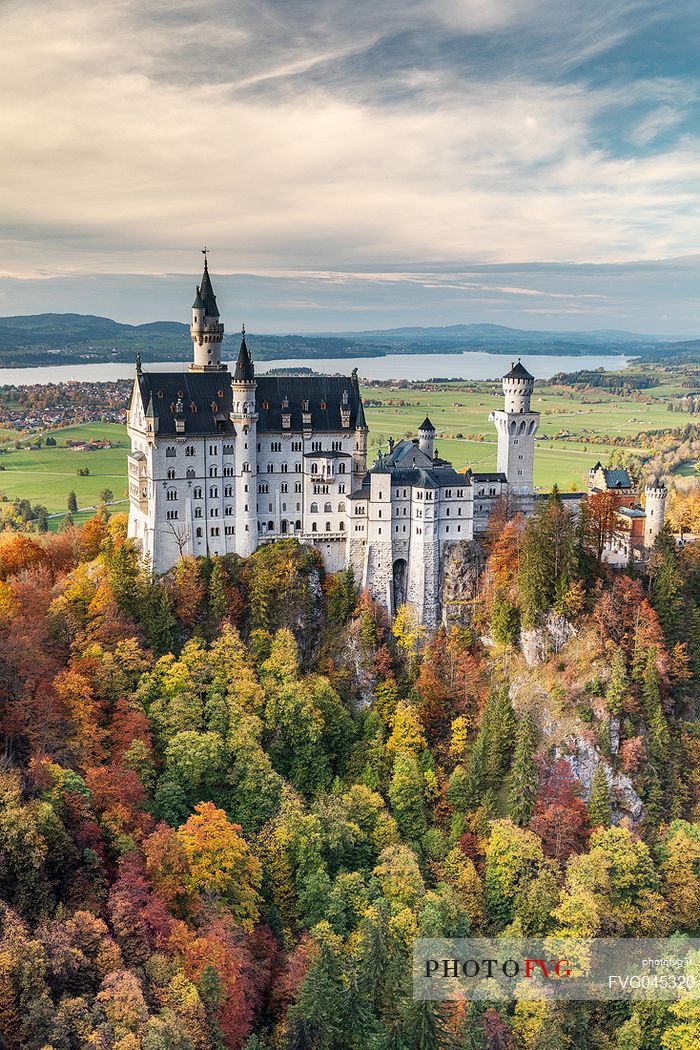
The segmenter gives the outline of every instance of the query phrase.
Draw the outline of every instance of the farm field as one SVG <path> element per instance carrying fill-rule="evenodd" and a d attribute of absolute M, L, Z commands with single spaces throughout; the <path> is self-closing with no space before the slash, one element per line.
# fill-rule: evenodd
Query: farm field
<path fill-rule="evenodd" d="M 0 490 L 8 499 L 23 498 L 46 506 L 50 514 L 65 513 L 68 491 L 75 491 L 79 508 L 92 508 L 98 503 L 100 490 L 110 488 L 118 501 L 126 494 L 126 458 L 128 442 L 125 428 L 116 424 L 92 423 L 54 431 L 59 447 L 36 450 L 14 450 L 15 434 L 10 434 L 0 458 Z M 555 482 L 563 489 L 579 489 L 585 485 L 586 470 L 598 459 L 606 459 L 613 446 L 589 443 L 591 435 L 606 434 L 623 437 L 630 448 L 644 452 L 635 439 L 640 432 L 677 426 L 697 419 L 686 412 L 669 413 L 663 401 L 649 405 L 623 399 L 605 392 L 595 393 L 595 403 L 549 388 L 533 398 L 533 407 L 543 414 L 539 433 L 549 440 L 536 442 L 535 483 L 538 488 L 548 490 Z M 460 471 L 470 465 L 476 472 L 496 469 L 496 434 L 487 414 L 502 405 L 502 396 L 496 384 L 485 384 L 475 392 L 466 392 L 448 385 L 436 391 L 365 389 L 366 415 L 370 429 L 369 458 L 371 463 L 380 448 L 386 448 L 389 437 L 413 436 L 427 414 L 437 429 L 436 445 L 441 455 L 451 460 Z M 79 453 L 65 448 L 66 439 L 92 439 L 118 442 L 118 448 Z M 88 477 L 77 477 L 77 468 L 87 466 L 91 471 Z M 51 518 L 50 528 L 59 528 L 61 518 Z M 680 473 L 694 473 L 692 464 L 687 464 Z M 384 402 L 379 408 L 371 405 L 376 399 Z M 559 436 L 563 431 L 571 435 L 567 440 Z M 0 432 L 0 442 L 9 433 Z M 676 390 L 663 390 L 667 396 Z"/>
<path fill-rule="evenodd" d="M 16 449 L 6 445 L 4 453 L 0 457 L 0 491 L 10 499 L 20 498 L 45 505 L 50 513 L 66 511 L 67 495 L 71 490 L 75 491 L 79 508 L 95 506 L 99 501 L 99 492 L 109 487 L 117 500 L 124 497 L 126 485 L 126 464 L 127 442 L 126 429 L 116 424 L 92 423 L 54 431 L 58 447 L 43 447 L 38 450 Z M 66 439 L 90 439 L 120 442 L 120 447 L 89 452 L 76 452 L 64 447 Z M 77 477 L 78 467 L 88 467 L 91 473 L 86 477 Z"/>

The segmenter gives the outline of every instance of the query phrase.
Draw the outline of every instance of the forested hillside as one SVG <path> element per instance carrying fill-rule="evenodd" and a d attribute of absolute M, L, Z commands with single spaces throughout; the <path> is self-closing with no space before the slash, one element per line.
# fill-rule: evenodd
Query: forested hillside
<path fill-rule="evenodd" d="M 160 581 L 140 569 L 120 515 L 40 537 L 6 533 L 0 540 L 0 724 L 4 745 L 0 784 L 0 1046 L 12 1050 L 490 1050 L 686 1050 L 700 1046 L 700 1015 L 694 1003 L 418 1003 L 411 998 L 410 952 L 415 937 L 499 933 L 657 936 L 700 928 L 700 726 L 696 718 L 700 661 L 700 552 L 661 536 L 645 574 L 610 573 L 599 557 L 607 519 L 601 500 L 576 522 L 555 492 L 535 519 L 509 519 L 501 507 L 492 522 L 478 600 L 465 605 L 455 625 L 428 636 L 402 607 L 392 625 L 346 573 L 325 576 L 315 551 L 290 540 L 262 547 L 249 559 L 186 560 Z"/>

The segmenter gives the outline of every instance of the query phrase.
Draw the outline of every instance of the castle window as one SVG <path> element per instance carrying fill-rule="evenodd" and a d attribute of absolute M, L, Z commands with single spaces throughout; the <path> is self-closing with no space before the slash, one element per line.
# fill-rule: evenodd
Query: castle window
<path fill-rule="evenodd" d="M 345 526 L 344 522 L 341 521 L 339 525 L 339 530 L 342 531 L 340 532 L 345 531 Z"/>
<path fill-rule="evenodd" d="M 232 516 L 233 512 L 233 507 L 231 506 L 226 506 L 225 509 L 225 516 Z"/>
<path fill-rule="evenodd" d="M 273 507 L 272 503 L 269 503 L 268 506 L 268 511 L 272 513 Z"/>
<path fill-rule="evenodd" d="M 224 466 L 223 470 L 223 474 L 226 478 L 234 475 L 234 468 L 231 466 Z"/>
<path fill-rule="evenodd" d="M 284 519 L 281 523 L 281 533 L 286 534 L 288 530 L 288 522 Z"/>
<path fill-rule="evenodd" d="M 224 495 L 225 497 L 229 497 L 233 496 L 233 486 L 229 485 L 224 487 Z"/>
<path fill-rule="evenodd" d="M 189 445 L 185 447 L 185 456 L 189 456 L 190 457 L 195 455 L 195 450 L 194 446 Z"/>
<path fill-rule="evenodd" d="M 220 529 L 217 527 L 212 527 L 210 530 L 210 535 L 213 537 L 218 537 L 220 534 Z"/>
<path fill-rule="evenodd" d="M 457 489 L 457 496 L 458 498 L 462 498 L 463 496 L 463 489 L 459 489 L 458 491 Z"/>
<path fill-rule="evenodd" d="M 202 538 L 202 529 L 203 528 L 199 527 L 196 530 L 196 538 Z"/>
<path fill-rule="evenodd" d="M 321 451 L 322 445 L 321 441 L 312 441 L 311 448 L 312 451 Z"/>
<path fill-rule="evenodd" d="M 282 446 L 281 442 L 277 441 L 273 441 L 271 444 L 271 452 L 282 452 Z"/>
<path fill-rule="evenodd" d="M 523 474 L 523 470 L 519 468 L 517 472 L 518 476 L 522 476 Z"/>
<path fill-rule="evenodd" d="M 324 505 L 324 513 L 332 513 L 332 506 L 330 502 L 326 502 Z"/>
<path fill-rule="evenodd" d="M 458 516 L 461 516 L 462 514 L 462 508 L 460 507 L 459 506 L 457 512 Z"/>
<path fill-rule="evenodd" d="M 241 467 L 242 472 L 250 472 L 250 465 L 247 461 L 242 464 L 242 469 Z"/>
<path fill-rule="evenodd" d="M 301 493 L 302 489 L 302 485 L 300 482 L 296 482 L 295 485 L 295 490 L 294 488 L 295 493 Z"/>
<path fill-rule="evenodd" d="M 489 495 L 491 496 L 495 496 L 497 491 L 495 487 L 491 487 L 489 490 Z"/>
<path fill-rule="evenodd" d="M 287 473 L 288 471 L 288 464 L 286 463 L 282 463 L 280 467 L 280 472 L 283 473 Z"/>
<path fill-rule="evenodd" d="M 274 466 L 271 462 L 267 466 L 267 473 L 269 474 L 274 473 Z"/>
<path fill-rule="evenodd" d="M 515 446 L 519 445 L 519 439 L 517 438 L 516 437 L 513 441 L 513 445 Z"/>
<path fill-rule="evenodd" d="M 345 513 L 346 509 L 345 503 L 344 502 L 340 502 L 338 506 L 338 512 L 341 513 Z"/>
<path fill-rule="evenodd" d="M 317 532 L 317 523 L 315 522 L 313 522 L 311 528 L 312 532 L 315 533 Z"/>
<path fill-rule="evenodd" d="M 288 491 L 288 487 L 287 483 L 282 483 L 280 487 L 280 491 L 283 493 L 287 493 Z"/>
<path fill-rule="evenodd" d="M 262 404 L 262 408 L 266 411 L 270 410 L 269 409 L 269 403 L 266 399 Z"/>
<path fill-rule="evenodd" d="M 342 442 L 340 441 L 333 441 L 332 444 L 332 450 L 335 451 L 341 451 L 342 449 Z"/>
<path fill-rule="evenodd" d="M 457 528 L 457 532 L 460 533 L 461 531 L 461 525 L 458 525 Z"/>
<path fill-rule="evenodd" d="M 178 499 L 178 494 L 176 488 L 169 488 L 166 492 L 166 501 L 173 501 Z"/>
<path fill-rule="evenodd" d="M 268 521 L 268 523 L 267 527 L 269 532 L 275 531 L 274 530 L 274 522 L 272 521 Z"/>
<path fill-rule="evenodd" d="M 450 526 L 448 525 L 446 525 L 446 533 L 449 533 L 450 529 Z"/>
<path fill-rule="evenodd" d="M 450 516 L 450 509 L 448 506 L 446 509 L 446 516 Z M 449 525 L 448 528 L 449 530 Z"/>
<path fill-rule="evenodd" d="M 314 502 L 312 502 L 310 508 L 310 513 L 315 514 L 313 513 L 318 513 L 318 504 Z"/>
<path fill-rule="evenodd" d="M 338 466 L 338 473 L 344 474 L 345 472 L 345 463 L 341 462 Z"/>
<path fill-rule="evenodd" d="M 356 532 L 360 532 L 364 531 L 364 526 L 361 524 L 356 524 L 355 526 L 355 530 Z"/>
<path fill-rule="evenodd" d="M 195 472 L 194 468 L 187 468 L 186 474 L 186 478 L 189 480 L 193 479 L 195 476 Z"/>
<path fill-rule="evenodd" d="M 203 515 L 203 511 L 201 507 L 196 507 L 194 513 L 194 517 L 197 518 L 201 518 Z"/>
<path fill-rule="evenodd" d="M 338 487 L 339 494 L 340 493 L 345 493 L 346 489 L 346 488 L 344 483 L 340 483 Z"/>
<path fill-rule="evenodd" d="M 378 529 L 378 534 L 381 535 L 382 531 L 381 527 L 379 528 Z"/>
<path fill-rule="evenodd" d="M 170 468 L 167 472 L 167 479 L 170 480 L 175 480 L 175 470 Z"/>
<path fill-rule="evenodd" d="M 291 445 L 291 450 L 294 452 L 302 452 L 302 441 L 293 441 Z"/>
<path fill-rule="evenodd" d="M 295 526 L 294 526 L 296 531 L 300 531 L 302 527 L 300 519 L 295 521 Z"/>
<path fill-rule="evenodd" d="M 265 494 L 269 492 L 269 483 L 260 483 L 258 486 L 258 494 Z"/>
<path fill-rule="evenodd" d="M 235 527 L 233 526 L 225 526 L 224 533 L 225 531 L 225 535 L 234 535 L 235 533 Z"/>
<path fill-rule="evenodd" d="M 318 464 L 316 463 L 312 463 L 311 468 L 311 473 L 314 474 L 318 473 Z"/>
<path fill-rule="evenodd" d="M 296 473 L 301 473 L 301 463 L 297 462 L 295 465 L 294 469 Z"/>
<path fill-rule="evenodd" d="M 320 404 L 320 406 L 321 410 L 325 411 L 327 408 L 327 404 L 325 401 L 321 401 Z"/>
<path fill-rule="evenodd" d="M 234 455 L 234 444 L 223 444 L 223 455 Z"/>
<path fill-rule="evenodd" d="M 209 469 L 209 476 L 212 477 L 217 477 L 218 475 L 218 467 L 216 466 L 211 466 Z"/>
<path fill-rule="evenodd" d="M 195 487 L 193 491 L 193 495 L 195 499 L 201 499 L 203 495 L 203 491 L 201 487 L 197 486 L 199 487 Z"/>
<path fill-rule="evenodd" d="M 166 520 L 177 520 L 178 516 L 178 512 L 177 509 L 173 510 L 170 509 L 166 511 Z"/>
<path fill-rule="evenodd" d="M 287 505 L 288 504 L 284 503 L 282 505 L 282 511 L 285 512 L 287 511 Z"/>
<path fill-rule="evenodd" d="M 172 458 L 176 456 L 177 449 L 173 446 L 168 446 L 166 449 L 166 458 Z"/>
<path fill-rule="evenodd" d="M 406 530 L 406 526 L 404 523 L 402 530 L 405 534 Z"/>
<path fill-rule="evenodd" d="M 219 488 L 211 486 L 209 490 L 209 494 L 210 498 L 218 498 L 218 489 Z"/>
<path fill-rule="evenodd" d="M 210 510 L 210 517 L 218 517 L 219 515 L 219 509 L 216 507 L 211 507 Z"/>
<path fill-rule="evenodd" d="M 210 445 L 209 450 L 210 455 L 217 455 L 218 453 L 218 446 L 216 445 Z"/>

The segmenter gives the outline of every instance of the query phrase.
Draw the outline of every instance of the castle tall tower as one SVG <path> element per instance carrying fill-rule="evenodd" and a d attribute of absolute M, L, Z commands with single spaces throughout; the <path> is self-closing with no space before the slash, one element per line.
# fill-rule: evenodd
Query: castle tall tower
<path fill-rule="evenodd" d="M 232 382 L 233 401 L 231 415 L 235 430 L 236 524 L 236 552 L 243 557 L 248 557 L 257 548 L 257 435 L 256 382 L 253 363 L 245 340 L 245 328 L 243 328 L 241 344 Z"/>
<path fill-rule="evenodd" d="M 511 370 L 503 377 L 504 409 L 490 413 L 489 419 L 496 425 L 498 436 L 497 470 L 506 475 L 510 492 L 517 495 L 526 495 L 533 492 L 535 435 L 539 425 L 540 413 L 531 411 L 531 398 L 534 388 L 534 378 L 519 361 L 511 366 Z"/>
<path fill-rule="evenodd" d="M 667 495 L 667 490 L 663 482 L 653 485 L 646 485 L 645 490 L 645 509 L 646 515 L 644 531 L 644 546 L 647 550 L 652 547 L 656 539 L 663 529 L 665 517 L 665 507 Z"/>
<path fill-rule="evenodd" d="M 200 285 L 196 289 L 196 294 L 192 309 L 192 319 L 190 329 L 193 346 L 193 362 L 189 367 L 190 371 L 202 372 L 221 371 L 227 367 L 221 361 L 221 345 L 224 333 L 224 326 L 221 322 L 214 292 L 209 274 L 206 249 L 204 249 L 205 258 L 204 269 Z"/>

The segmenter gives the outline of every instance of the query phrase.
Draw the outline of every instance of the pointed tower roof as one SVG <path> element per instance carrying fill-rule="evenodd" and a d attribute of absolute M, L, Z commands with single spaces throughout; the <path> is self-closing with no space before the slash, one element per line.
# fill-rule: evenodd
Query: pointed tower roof
<path fill-rule="evenodd" d="M 208 269 L 208 261 L 205 254 L 204 270 L 199 288 L 199 295 L 204 303 L 205 315 L 213 317 L 219 317 L 219 312 Z"/>
<path fill-rule="evenodd" d="M 427 416 L 423 422 L 420 426 L 418 431 L 424 431 L 435 432 L 435 428 Z"/>
<path fill-rule="evenodd" d="M 201 289 L 198 284 L 196 287 L 196 294 L 195 299 L 192 306 L 192 309 L 205 309 L 205 305 L 201 295 Z"/>
<path fill-rule="evenodd" d="M 525 379 L 534 380 L 534 378 L 525 368 L 521 363 L 519 359 L 517 363 L 512 363 L 511 370 L 502 378 L 507 379 Z"/>
<path fill-rule="evenodd" d="M 246 342 L 245 333 L 245 326 L 243 326 L 241 343 L 234 374 L 234 381 L 252 382 L 255 378 L 254 367 Z"/>
<path fill-rule="evenodd" d="M 151 419 L 155 418 L 155 413 L 153 400 L 152 393 L 149 398 L 148 404 L 145 413 L 145 417 Z"/>

